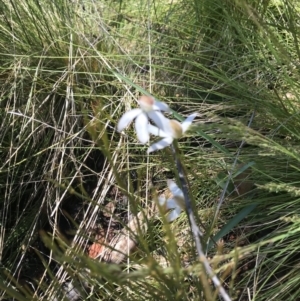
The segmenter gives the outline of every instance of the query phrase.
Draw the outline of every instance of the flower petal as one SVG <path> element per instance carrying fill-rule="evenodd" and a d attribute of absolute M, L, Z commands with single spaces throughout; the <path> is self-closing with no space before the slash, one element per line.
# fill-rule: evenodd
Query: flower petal
<path fill-rule="evenodd" d="M 142 113 L 142 110 L 138 108 L 131 110 L 126 112 L 120 119 L 117 126 L 117 130 L 120 132 L 125 128 L 141 113 Z"/>
<path fill-rule="evenodd" d="M 183 194 L 179 196 L 177 195 L 173 196 L 173 198 L 175 201 L 178 207 L 182 208 L 184 211 L 186 207 L 185 204 L 185 200 Z"/>
<path fill-rule="evenodd" d="M 182 196 L 183 198 L 183 194 L 181 190 L 173 180 L 168 179 L 167 182 L 168 187 L 171 192 L 174 196 Z"/>
<path fill-rule="evenodd" d="M 160 206 L 164 206 L 165 205 L 167 200 L 166 199 L 165 195 L 163 194 L 158 197 L 158 202 Z"/>
<path fill-rule="evenodd" d="M 163 207 L 164 212 L 165 211 L 169 211 L 168 210 L 177 208 L 178 206 L 177 202 L 173 199 L 172 198 L 166 199 L 165 195 L 163 194 L 158 197 L 158 204 L 162 207 Z"/>
<path fill-rule="evenodd" d="M 140 106 L 140 107 L 144 112 L 148 112 L 153 110 L 153 106 L 155 102 L 155 101 L 154 97 L 145 95 L 142 95 L 137 102 Z"/>
<path fill-rule="evenodd" d="M 168 135 L 167 134 L 162 131 L 164 130 L 162 130 L 157 127 L 150 124 L 148 124 L 148 131 L 149 133 L 154 135 L 157 136 L 165 138 L 170 136 Z"/>
<path fill-rule="evenodd" d="M 178 207 L 178 205 L 176 201 L 172 198 L 169 198 L 166 202 L 166 209 L 173 209 Z"/>
<path fill-rule="evenodd" d="M 181 123 L 180 123 L 176 120 L 170 120 L 169 123 L 172 129 L 172 137 L 176 139 L 178 139 L 182 137 L 183 133 L 183 129 Z"/>
<path fill-rule="evenodd" d="M 180 207 L 176 207 L 175 209 L 170 212 L 167 216 L 167 218 L 168 222 L 172 222 L 179 217 L 182 211 L 182 209 Z"/>
<path fill-rule="evenodd" d="M 158 150 L 160 150 L 168 146 L 173 142 L 173 138 L 171 137 L 166 137 L 168 138 L 164 138 L 159 141 L 158 142 L 153 144 L 148 148 L 147 153 L 149 154 L 151 152 Z"/>
<path fill-rule="evenodd" d="M 170 120 L 165 117 L 161 112 L 157 111 L 152 111 L 147 113 L 149 117 L 153 120 L 157 127 L 165 132 L 168 136 L 172 136 L 173 131 L 170 125 Z"/>
<path fill-rule="evenodd" d="M 171 111 L 169 107 L 166 103 L 162 102 L 156 100 L 154 104 L 152 106 L 153 110 L 159 110 L 169 112 Z"/>
<path fill-rule="evenodd" d="M 144 113 L 140 113 L 137 117 L 135 121 L 135 127 L 138 139 L 142 144 L 146 144 L 149 140 L 148 123 L 148 119 L 146 114 Z"/>
<path fill-rule="evenodd" d="M 182 122 L 181 126 L 182 124 L 182 128 L 184 134 L 188 129 L 192 123 L 194 119 L 198 114 L 196 113 L 194 113 L 190 115 Z"/>
<path fill-rule="evenodd" d="M 176 190 L 180 189 L 174 181 L 170 179 L 167 180 L 167 185 L 171 192 L 174 194 L 173 191 L 178 191 Z"/>

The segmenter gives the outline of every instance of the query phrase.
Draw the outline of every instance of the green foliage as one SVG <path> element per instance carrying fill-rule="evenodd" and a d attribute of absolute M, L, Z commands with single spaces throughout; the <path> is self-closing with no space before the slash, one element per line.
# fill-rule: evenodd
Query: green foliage
<path fill-rule="evenodd" d="M 142 94 L 155 95 L 159 100 L 167 102 L 173 110 L 173 118 L 179 120 L 195 110 L 200 114 L 197 123 L 179 143 L 190 184 L 190 193 L 195 205 L 211 264 L 232 299 L 263 300 L 296 300 L 299 294 L 298 250 L 299 222 L 299 65 L 300 57 L 298 21 L 300 7 L 296 1 L 285 0 L 193 1 L 104 1 L 28 0 L 16 1 L 0 0 L 0 112 L 1 116 L 0 139 L 0 191 L 1 195 L 0 248 L 0 276 L 1 298 L 9 300 L 62 300 L 66 295 L 66 285 L 72 280 L 71 291 L 92 300 L 218 300 L 218 295 L 195 255 L 195 247 L 191 237 L 187 219 L 184 214 L 170 226 L 160 213 L 154 209 L 157 197 L 165 188 L 166 178 L 175 178 L 176 168 L 168 149 L 155 153 L 148 158 L 145 147 L 138 144 L 131 126 L 125 135 L 115 132 L 116 123 L 124 112 L 135 106 L 135 100 Z M 127 225 L 129 215 L 135 216 L 141 211 L 146 212 L 147 233 L 135 233 L 139 248 L 121 264 L 109 264 L 87 257 L 88 249 L 96 240 L 94 232 L 98 228 L 114 232 Z M 109 203 L 115 204 L 115 214 L 108 213 Z M 254 112 L 254 120 L 248 128 L 248 122 Z M 225 199 L 221 198 L 223 188 L 226 192 Z"/>

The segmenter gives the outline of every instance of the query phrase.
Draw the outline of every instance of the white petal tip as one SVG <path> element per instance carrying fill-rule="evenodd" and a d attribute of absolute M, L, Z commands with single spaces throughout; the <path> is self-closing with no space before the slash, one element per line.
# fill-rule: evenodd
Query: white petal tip
<path fill-rule="evenodd" d="M 163 194 L 159 196 L 158 199 L 158 203 L 160 206 L 164 206 L 166 203 L 166 198 L 164 194 Z"/>
<path fill-rule="evenodd" d="M 182 126 L 183 133 L 185 133 L 188 129 L 192 123 L 195 118 L 197 117 L 198 113 L 194 113 L 190 115 L 182 122 L 181 126 Z"/>
<path fill-rule="evenodd" d="M 172 210 L 167 216 L 167 221 L 171 223 L 172 222 L 177 219 L 180 215 L 181 212 L 179 212 L 176 210 Z"/>
<path fill-rule="evenodd" d="M 173 138 L 171 137 L 166 137 L 168 138 L 164 138 L 157 142 L 153 144 L 148 148 L 147 153 L 149 154 L 151 152 L 155 151 L 160 150 L 168 146 L 173 142 Z"/>
<path fill-rule="evenodd" d="M 118 132 L 122 132 L 127 126 L 129 124 L 125 124 L 125 125 L 119 122 L 118 121 L 117 130 Z"/>
<path fill-rule="evenodd" d="M 145 144 L 148 142 L 150 137 L 149 138 L 148 125 L 148 119 L 146 114 L 142 113 L 141 114 L 137 116 L 135 123 L 135 127 L 138 139 L 140 143 Z"/>
<path fill-rule="evenodd" d="M 118 132 L 122 132 L 137 116 L 141 113 L 141 110 L 139 109 L 135 109 L 125 112 L 118 122 L 117 127 Z"/>
<path fill-rule="evenodd" d="M 177 186 L 175 182 L 173 180 L 169 179 L 167 181 L 167 186 L 169 187 L 173 185 L 176 185 Z"/>
<path fill-rule="evenodd" d="M 146 145 L 149 140 L 149 137 L 143 137 L 145 136 L 141 137 L 138 137 L 139 142 L 144 145 L 145 143 Z"/>
<path fill-rule="evenodd" d="M 155 150 L 153 150 L 151 149 L 151 145 L 147 150 L 147 152 L 145 153 L 149 154 Z"/>
<path fill-rule="evenodd" d="M 155 104 L 154 102 L 153 109 L 155 110 L 159 110 L 167 112 L 171 112 L 171 109 L 170 108 L 166 103 L 159 101 L 155 99 Z"/>

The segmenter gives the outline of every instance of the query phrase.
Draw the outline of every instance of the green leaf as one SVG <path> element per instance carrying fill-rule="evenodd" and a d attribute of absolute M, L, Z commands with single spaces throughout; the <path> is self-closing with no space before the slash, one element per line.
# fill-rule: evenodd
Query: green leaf
<path fill-rule="evenodd" d="M 208 251 L 214 246 L 214 242 L 216 242 L 222 238 L 230 232 L 235 226 L 239 224 L 239 222 L 252 212 L 257 206 L 257 204 L 252 204 L 248 206 L 247 206 L 244 208 L 230 220 L 229 219 L 228 223 L 223 226 L 220 230 L 207 245 L 207 251 Z"/>

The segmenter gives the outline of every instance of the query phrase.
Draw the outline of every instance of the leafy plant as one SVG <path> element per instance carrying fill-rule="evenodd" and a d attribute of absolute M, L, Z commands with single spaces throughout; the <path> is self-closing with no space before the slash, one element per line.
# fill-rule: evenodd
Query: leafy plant
<path fill-rule="evenodd" d="M 183 166 L 196 225 L 202 233 L 201 246 L 213 272 L 221 282 L 231 300 L 297 299 L 299 292 L 298 284 L 299 174 L 299 113 L 299 39 L 298 26 L 299 4 L 291 0 L 193 1 L 85 1 L 43 0 L 15 1 L 0 0 L 0 62 L 1 163 L 0 276 L 1 298 L 8 300 L 74 300 L 79 297 L 97 300 L 213 300 L 221 298 L 196 255 L 196 246 L 189 229 L 189 221 L 183 213 L 170 225 L 158 204 L 160 193 L 166 194 L 166 178 L 175 180 L 179 168 L 168 147 L 147 157 L 147 146 L 139 144 L 131 127 L 122 135 L 115 130 L 123 113 L 136 107 L 136 101 L 143 94 L 168 104 L 173 113 L 167 116 L 181 122 L 191 113 L 199 113 L 194 126 L 179 140 L 180 148 L 177 155 Z M 136 250 L 121 252 L 125 262 L 117 264 L 100 261 L 92 251 L 116 249 L 110 245 L 118 235 L 135 243 Z M 141 218 L 141 222 L 132 230 L 129 222 Z"/>

